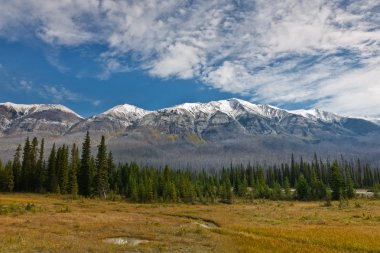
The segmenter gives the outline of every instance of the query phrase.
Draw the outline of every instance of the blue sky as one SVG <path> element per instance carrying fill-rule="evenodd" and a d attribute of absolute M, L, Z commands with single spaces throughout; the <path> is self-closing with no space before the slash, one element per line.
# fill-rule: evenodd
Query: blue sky
<path fill-rule="evenodd" d="M 288 109 L 309 108 L 314 107 L 346 115 L 380 117 L 380 2 L 372 0 L 338 1 L 267 0 L 247 1 L 232 0 L 188 1 L 169 0 L 165 1 L 148 0 L 144 1 L 78 0 L 46 1 L 42 0 L 15 0 L 3 2 L 0 12 L 0 100 L 18 103 L 62 103 L 84 116 L 98 113 L 118 104 L 127 103 L 147 109 L 157 109 L 187 102 L 204 102 L 235 97 L 258 103 L 267 103 Z"/>

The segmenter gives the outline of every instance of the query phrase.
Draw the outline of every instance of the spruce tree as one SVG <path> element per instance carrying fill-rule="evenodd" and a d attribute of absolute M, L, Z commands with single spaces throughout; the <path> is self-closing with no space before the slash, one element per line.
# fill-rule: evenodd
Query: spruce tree
<path fill-rule="evenodd" d="M 109 173 L 107 167 L 107 154 L 105 142 L 105 137 L 103 136 L 102 135 L 100 144 L 98 147 L 98 152 L 96 160 L 96 168 L 97 174 L 96 178 L 97 180 L 96 184 L 96 189 L 98 193 L 101 197 L 107 198 L 107 194 L 109 189 L 109 184 L 108 177 Z"/>
<path fill-rule="evenodd" d="M 325 201 L 325 206 L 330 206 L 333 204 L 331 203 L 332 197 L 332 191 L 330 187 L 328 186 L 327 185 L 325 192 L 326 192 L 325 199 L 326 203 Z"/>
<path fill-rule="evenodd" d="M 130 188 L 129 193 L 127 197 L 130 197 L 131 201 L 136 202 L 140 201 L 139 200 L 139 198 L 138 185 L 136 176 L 134 174 L 130 174 L 128 182 L 129 188 Z"/>
<path fill-rule="evenodd" d="M 30 190 L 33 191 L 37 191 L 38 178 L 37 169 L 38 151 L 38 140 L 35 136 L 32 140 L 30 153 L 31 167 L 30 174 L 28 175 L 28 179 L 30 182 Z"/>
<path fill-rule="evenodd" d="M 69 171 L 69 183 L 68 192 L 74 197 L 76 197 L 78 193 L 78 176 L 79 158 L 79 154 L 78 149 L 75 143 L 74 143 L 71 150 L 70 173 Z"/>
<path fill-rule="evenodd" d="M 309 197 L 310 192 L 310 188 L 305 178 L 302 173 L 301 173 L 299 177 L 298 178 L 296 187 L 297 197 L 300 200 L 308 200 L 310 196 Z"/>
<path fill-rule="evenodd" d="M 31 182 L 30 180 L 31 176 L 32 164 L 31 147 L 29 139 L 29 137 L 27 137 L 25 141 L 23 152 L 23 158 L 21 172 L 21 190 L 23 191 L 30 192 L 31 188 Z"/>
<path fill-rule="evenodd" d="M 36 167 L 36 176 L 37 180 L 36 185 L 36 190 L 41 193 L 46 191 L 45 184 L 46 186 L 47 174 L 44 158 L 44 139 L 42 139 L 40 144 L 39 155 L 39 156 Z"/>
<path fill-rule="evenodd" d="M 329 179 L 329 186 L 331 187 L 332 193 L 332 198 L 335 200 L 340 200 L 343 196 L 343 181 L 340 169 L 337 161 L 335 160 L 330 168 Z"/>
<path fill-rule="evenodd" d="M 58 149 L 57 154 L 57 167 L 56 165 L 57 170 L 58 180 L 60 191 L 62 194 L 66 194 L 68 189 L 68 147 L 64 144 L 62 147 Z"/>
<path fill-rule="evenodd" d="M 18 145 L 13 159 L 12 168 L 14 180 L 14 190 L 16 191 L 20 191 L 21 189 L 21 166 L 22 168 L 20 157 L 21 152 L 22 148 L 21 145 Z"/>
<path fill-rule="evenodd" d="M 53 147 L 50 153 L 48 160 L 48 180 L 45 182 L 47 183 L 46 188 L 49 192 L 56 192 L 58 187 L 58 184 L 56 170 L 56 151 L 55 144 L 53 144 Z"/>
<path fill-rule="evenodd" d="M 286 199 L 290 199 L 291 198 L 291 194 L 290 185 L 288 177 L 285 177 L 284 183 L 283 185 L 285 196 Z"/>
<path fill-rule="evenodd" d="M 5 180 L 5 190 L 9 192 L 12 192 L 14 188 L 14 179 L 12 167 L 12 162 L 10 161 L 8 161 L 5 166 L 4 170 Z"/>
<path fill-rule="evenodd" d="M 262 198 L 268 197 L 268 194 L 269 190 L 265 180 L 264 174 L 264 170 L 261 168 L 259 168 L 257 172 L 257 178 L 256 187 L 256 191 L 259 197 Z"/>
<path fill-rule="evenodd" d="M 80 194 L 87 197 L 90 196 L 91 192 L 91 183 L 92 185 L 91 178 L 91 170 L 90 166 L 91 158 L 91 144 L 89 132 L 87 131 L 85 139 L 82 146 L 82 153 L 80 167 L 78 184 L 79 182 L 79 190 Z"/>

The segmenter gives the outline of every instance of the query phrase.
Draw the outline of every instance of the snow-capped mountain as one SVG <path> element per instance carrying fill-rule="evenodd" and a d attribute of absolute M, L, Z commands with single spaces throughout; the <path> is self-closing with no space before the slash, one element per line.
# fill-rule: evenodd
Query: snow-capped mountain
<path fill-rule="evenodd" d="M 127 104 L 123 104 L 114 107 L 100 114 L 91 117 L 85 120 L 79 122 L 70 129 L 69 133 L 73 133 L 85 131 L 89 130 L 94 131 L 101 133 L 119 133 L 126 130 L 129 127 L 136 122 L 142 119 L 146 115 L 150 113 L 150 112 L 132 105 Z"/>
<path fill-rule="evenodd" d="M 6 103 L 0 103 L 0 136 L 9 135 L 20 135 L 24 133 L 37 132 L 55 135 L 62 135 L 74 124 L 83 119 L 83 118 L 65 106 L 57 104 L 33 104 L 29 105 L 21 104 L 16 104 L 8 102 Z"/>
<path fill-rule="evenodd" d="M 58 104 L 17 104 L 9 102 L 4 102 L 6 103 L 0 103 L 0 106 L 4 107 L 11 111 L 15 112 L 17 115 L 21 116 L 25 116 L 34 113 L 44 111 L 49 111 L 54 110 L 61 111 L 67 113 L 72 114 L 78 117 L 78 118 L 82 118 L 82 117 L 70 109 L 62 105 Z"/>
<path fill-rule="evenodd" d="M 226 100 L 214 101 L 207 103 L 187 103 L 154 111 L 149 111 L 127 104 L 116 106 L 105 112 L 80 121 L 71 128 L 67 133 L 83 132 L 89 130 L 95 132 L 108 133 L 124 135 L 138 130 L 147 129 L 155 130 L 161 134 L 174 134 L 180 136 L 191 134 L 205 140 L 226 139 L 249 135 L 285 135 L 300 138 L 314 139 L 318 140 L 336 135 L 348 136 L 363 135 L 374 133 L 380 133 L 379 127 L 372 122 L 361 119 L 349 118 L 316 109 L 291 111 L 285 110 L 269 105 L 253 104 L 243 100 L 231 98 Z"/>
<path fill-rule="evenodd" d="M 301 109 L 299 110 L 294 110 L 289 112 L 296 114 L 297 114 L 310 119 L 319 120 L 327 122 L 339 122 L 343 117 L 333 113 L 324 111 L 317 109 L 313 109 L 307 110 Z"/>
<path fill-rule="evenodd" d="M 206 103 L 188 103 L 153 111 L 149 111 L 127 104 L 116 106 L 102 113 L 86 118 L 82 118 L 76 113 L 61 105 L 18 105 L 10 103 L 0 104 L 0 144 L 5 141 L 13 143 L 12 138 L 17 137 L 14 142 L 18 144 L 21 137 L 31 134 L 35 135 L 54 136 L 54 141 L 66 142 L 81 141 L 81 137 L 87 130 L 95 137 L 106 135 L 110 148 L 121 160 L 132 157 L 137 160 L 144 159 L 156 159 L 171 160 L 182 159 L 185 155 L 191 163 L 201 156 L 208 161 L 213 159 L 218 162 L 222 159 L 249 158 L 253 154 L 257 157 L 277 159 L 282 155 L 290 152 L 310 154 L 314 152 L 327 155 L 336 154 L 361 154 L 371 157 L 368 159 L 377 159 L 380 148 L 380 125 L 369 119 L 346 117 L 316 109 L 291 111 L 282 109 L 269 105 L 254 104 L 238 99 L 228 99 Z"/>
<path fill-rule="evenodd" d="M 362 135 L 379 132 L 379 126 L 370 121 L 363 119 L 349 118 L 316 109 L 287 111 L 270 105 L 253 104 L 243 100 L 233 98 L 225 100 L 215 101 L 207 103 L 187 103 L 154 111 L 148 111 L 132 105 L 125 104 L 116 106 L 100 114 L 84 119 L 74 112 L 63 105 L 22 105 L 10 103 L 0 104 L 0 128 L 5 135 L 9 133 L 28 132 L 49 130 L 49 125 L 53 126 L 53 134 L 68 134 L 90 130 L 94 132 L 118 134 L 122 135 L 133 130 L 144 128 L 151 128 L 163 134 L 194 134 L 203 139 L 223 139 L 238 135 L 291 135 L 302 138 L 312 138 L 319 139 L 327 135 L 344 135 L 353 136 L 357 134 Z"/>
<path fill-rule="evenodd" d="M 121 120 L 128 120 L 132 121 L 141 118 L 147 114 L 151 112 L 132 105 L 126 104 L 122 104 L 124 105 L 119 105 L 114 107 L 99 115 L 100 116 L 106 117 L 117 118 Z"/>
<path fill-rule="evenodd" d="M 173 107 L 162 110 L 183 110 L 189 112 L 195 116 L 201 113 L 211 115 L 215 114 L 217 112 L 221 112 L 235 118 L 244 113 L 248 112 L 259 115 L 265 117 L 272 118 L 281 117 L 286 111 L 276 107 L 268 105 L 259 105 L 253 104 L 243 100 L 239 99 L 232 98 L 227 100 L 214 101 L 207 103 L 186 103 Z"/>

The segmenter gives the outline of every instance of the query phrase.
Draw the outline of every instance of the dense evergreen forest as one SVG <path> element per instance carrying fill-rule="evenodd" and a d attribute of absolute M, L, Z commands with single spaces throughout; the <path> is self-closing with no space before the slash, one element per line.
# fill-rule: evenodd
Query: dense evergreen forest
<path fill-rule="evenodd" d="M 75 196 L 110 198 L 117 196 L 123 196 L 133 202 L 182 202 L 189 203 L 193 202 L 212 203 L 218 202 L 231 203 L 236 199 L 247 201 L 251 201 L 257 198 L 281 199 L 316 200 L 338 200 L 351 198 L 355 196 L 355 188 L 368 188 L 378 191 L 380 180 L 380 173 L 379 168 L 371 168 L 369 164 L 362 164 L 360 160 L 354 162 L 344 160 L 324 161 L 314 154 L 314 160 L 310 162 L 303 161 L 302 156 L 298 161 L 292 156 L 289 163 L 285 163 L 275 166 L 264 167 L 259 164 L 253 165 L 232 165 L 228 168 L 221 168 L 217 170 L 178 170 L 167 167 L 161 168 L 144 167 L 140 168 L 138 164 L 134 162 L 116 165 L 113 160 L 112 152 L 107 152 L 104 135 L 101 139 L 96 157 L 91 154 L 91 140 L 88 132 L 81 148 L 81 157 L 79 153 L 79 148 L 74 144 L 70 147 L 66 145 L 59 147 L 53 146 L 47 160 L 44 159 L 44 140 L 32 139 L 27 138 L 23 146 L 19 145 L 15 152 L 13 161 L 9 161 L 4 164 L 0 161 L 0 191 L 15 192 L 25 192 L 69 194 Z"/>

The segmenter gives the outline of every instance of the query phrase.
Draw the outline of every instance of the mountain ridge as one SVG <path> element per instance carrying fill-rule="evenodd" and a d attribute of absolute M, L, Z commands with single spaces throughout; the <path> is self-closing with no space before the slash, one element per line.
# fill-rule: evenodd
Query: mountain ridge
<path fill-rule="evenodd" d="M 21 140 L 27 136 L 44 137 L 47 142 L 56 142 L 70 144 L 75 141 L 79 146 L 85 133 L 89 130 L 96 143 L 101 135 L 105 135 L 110 149 L 114 152 L 116 160 L 123 161 L 129 160 L 148 161 L 160 165 L 176 161 L 193 163 L 200 160 L 213 164 L 227 164 L 233 159 L 248 161 L 254 157 L 274 161 L 287 156 L 293 152 L 305 156 L 314 152 L 328 156 L 333 154 L 337 157 L 342 154 L 352 157 L 359 156 L 380 162 L 379 154 L 380 146 L 380 125 L 362 118 L 346 117 L 316 109 L 291 111 L 268 105 L 253 104 L 243 100 L 233 99 L 214 101 L 207 103 L 186 103 L 175 106 L 152 111 L 145 110 L 129 104 L 118 105 L 102 113 L 84 119 L 71 110 L 57 105 L 40 106 L 39 109 L 27 110 L 27 113 L 23 112 L 25 105 L 21 106 L 0 104 L 0 156 L 3 151 L 10 157 Z"/>
<path fill-rule="evenodd" d="M 79 118 L 86 119 L 102 116 L 114 116 L 119 118 L 128 117 L 130 113 L 140 114 L 141 116 L 145 116 L 146 114 L 160 111 L 175 110 L 182 109 L 191 112 L 198 110 L 204 112 L 206 108 L 214 107 L 213 112 L 218 111 L 226 113 L 232 110 L 226 105 L 232 101 L 240 103 L 240 104 L 248 107 L 263 116 L 270 116 L 264 112 L 265 108 L 269 108 L 294 114 L 309 118 L 319 119 L 327 121 L 331 121 L 335 119 L 348 118 L 361 119 L 378 124 L 380 122 L 380 118 L 357 117 L 353 116 L 343 116 L 336 113 L 315 108 L 309 109 L 301 109 L 289 110 L 281 108 L 268 104 L 255 104 L 241 99 L 231 98 L 230 99 L 218 100 L 207 102 L 187 102 L 173 106 L 154 110 L 147 110 L 128 103 L 116 105 L 103 112 L 86 117 L 84 117 L 77 113 L 73 110 L 61 104 L 19 104 L 11 102 L 6 102 L 0 103 L 0 106 L 4 106 L 12 108 L 17 112 L 26 115 L 31 111 L 35 112 L 39 111 L 54 110 L 59 110 L 74 114 Z"/>
<path fill-rule="evenodd" d="M 2 108 L 2 113 L 0 110 L 0 129 L 6 133 L 7 128 L 12 127 L 11 122 L 29 118 L 38 113 L 53 111 L 59 111 L 69 117 L 67 118 L 63 117 L 59 120 L 52 120 L 50 122 L 66 124 L 66 128 L 60 132 L 68 133 L 89 130 L 91 130 L 103 132 L 119 130 L 130 127 L 140 123 L 153 125 L 148 122 L 150 118 L 154 121 L 163 120 L 174 115 L 190 120 L 189 124 L 198 124 L 191 121 L 199 119 L 210 122 L 218 116 L 220 120 L 223 114 L 228 120 L 243 121 L 245 116 L 254 117 L 264 118 L 272 121 L 276 124 L 287 124 L 282 122 L 286 118 L 299 116 L 298 121 L 334 123 L 352 120 L 358 121 L 363 120 L 378 125 L 380 121 L 357 117 L 347 117 L 318 109 L 309 109 L 289 110 L 283 109 L 267 104 L 254 104 L 247 101 L 235 98 L 231 98 L 224 100 L 212 101 L 205 103 L 185 103 L 170 107 L 154 110 L 146 110 L 130 104 L 123 104 L 115 106 L 103 112 L 86 118 L 82 117 L 74 111 L 60 104 L 17 104 L 8 102 L 4 103 L 0 103 L 0 108 Z M 109 129 L 102 129 L 101 123 L 109 124 Z M 4 107 L 8 109 L 8 118 L 4 112 Z M 49 118 L 44 117 L 45 121 L 49 123 Z M 33 129 L 28 129 L 27 133 L 33 131 Z M 20 125 L 26 125 L 23 121 Z M 40 118 L 36 118 L 37 123 Z M 10 118 L 9 111 L 12 115 Z M 178 124 L 178 121 L 173 123 Z M 100 127 L 93 127 L 96 125 Z"/>

